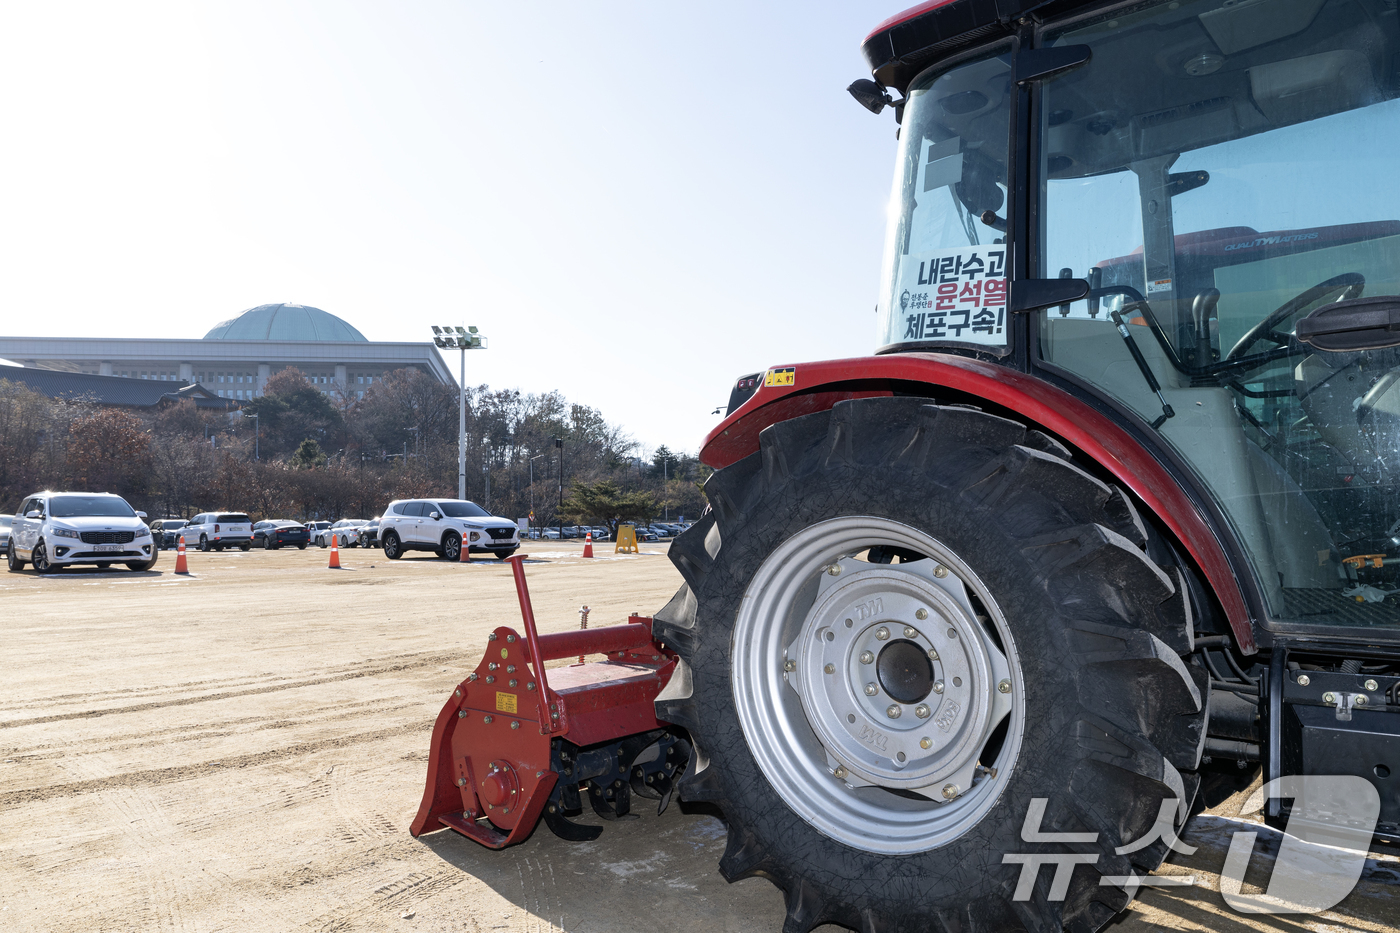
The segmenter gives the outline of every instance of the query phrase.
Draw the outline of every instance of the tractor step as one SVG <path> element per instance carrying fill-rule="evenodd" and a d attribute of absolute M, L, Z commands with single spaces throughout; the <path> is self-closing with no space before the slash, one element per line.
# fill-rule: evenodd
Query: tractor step
<path fill-rule="evenodd" d="M 572 841 L 596 838 L 602 829 L 570 822 L 567 815 L 582 811 L 581 786 L 595 812 L 607 820 L 631 818 L 631 794 L 659 799 L 658 813 L 666 809 L 674 783 L 689 759 L 689 745 L 655 717 L 654 700 L 675 670 L 675 655 L 653 640 L 650 617 L 632 615 L 624 625 L 538 635 L 523 568 L 524 554 L 509 557 L 520 602 L 524 632 L 501 626 L 489 635 L 487 652 L 474 672 L 458 685 L 437 718 L 431 742 L 425 793 L 410 830 L 414 837 L 446 826 L 490 848 L 501 848 L 527 838 L 542 815 L 554 833 Z M 605 659 L 546 671 L 544 662 L 601 653 Z"/>

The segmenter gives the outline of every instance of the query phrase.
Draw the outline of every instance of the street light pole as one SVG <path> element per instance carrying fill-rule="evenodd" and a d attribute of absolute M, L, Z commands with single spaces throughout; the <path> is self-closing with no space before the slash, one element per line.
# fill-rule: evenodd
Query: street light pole
<path fill-rule="evenodd" d="M 260 416 L 255 414 L 250 416 L 255 422 L 255 462 L 260 459 L 259 453 L 260 427 Z"/>
<path fill-rule="evenodd" d="M 672 458 L 668 457 L 662 457 L 663 467 L 663 521 L 669 521 L 669 501 L 666 492 L 666 486 L 668 483 L 668 465 Z"/>
<path fill-rule="evenodd" d="M 553 437 L 554 444 L 558 452 L 558 516 L 560 535 L 560 540 L 563 541 L 563 515 L 562 511 L 563 489 L 563 440 L 558 437 Z"/>
<path fill-rule="evenodd" d="M 541 459 L 548 455 L 538 455 L 529 459 L 529 472 L 530 488 L 529 492 L 530 502 L 530 521 L 534 522 L 533 474 L 533 464 L 535 460 Z"/>
<path fill-rule="evenodd" d="M 465 413 L 466 403 L 465 378 L 465 352 L 469 349 L 486 349 L 488 340 L 483 336 L 479 335 L 476 327 L 447 326 L 443 327 L 432 326 L 435 347 L 444 348 L 458 348 L 461 352 L 459 374 L 459 448 L 458 499 L 465 499 L 466 473 L 465 465 L 466 457 Z"/>

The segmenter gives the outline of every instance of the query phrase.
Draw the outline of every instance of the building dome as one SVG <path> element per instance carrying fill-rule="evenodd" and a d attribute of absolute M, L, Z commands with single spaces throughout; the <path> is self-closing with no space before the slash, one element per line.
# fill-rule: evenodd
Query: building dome
<path fill-rule="evenodd" d="M 217 325 L 204 336 L 204 340 L 243 340 L 289 342 L 300 341 L 335 342 L 369 342 L 356 328 L 334 315 L 317 308 L 293 303 L 279 303 L 257 306 Z"/>

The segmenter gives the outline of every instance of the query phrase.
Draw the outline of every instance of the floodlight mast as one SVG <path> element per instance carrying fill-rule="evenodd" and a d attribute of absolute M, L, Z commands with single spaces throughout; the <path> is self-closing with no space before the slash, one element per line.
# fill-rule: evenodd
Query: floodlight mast
<path fill-rule="evenodd" d="M 465 421 L 466 398 L 465 383 L 465 352 L 469 349 L 486 349 L 486 338 L 478 334 L 478 330 L 476 326 L 465 327 L 448 325 L 443 327 L 432 326 L 435 347 L 444 348 L 457 348 L 461 352 L 459 370 L 459 448 L 458 499 L 465 499 L 466 474 L 465 465 L 466 454 Z"/>

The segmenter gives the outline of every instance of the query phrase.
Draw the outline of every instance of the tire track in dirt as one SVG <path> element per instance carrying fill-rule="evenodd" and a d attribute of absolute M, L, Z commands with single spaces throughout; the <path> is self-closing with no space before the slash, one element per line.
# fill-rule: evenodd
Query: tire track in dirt
<path fill-rule="evenodd" d="M 14 806 L 42 801 L 57 797 L 79 796 L 114 787 L 152 786 L 197 778 L 219 770 L 245 768 L 316 753 L 320 751 L 419 733 L 426 737 L 431 734 L 432 723 L 427 722 L 416 728 L 401 726 L 296 744 L 282 748 L 212 760 L 188 765 L 128 772 L 104 778 L 18 790 L 0 794 L 0 810 Z"/>
<path fill-rule="evenodd" d="M 23 702 L 13 703 L 0 702 L 0 713 L 46 707 L 61 703 L 145 696 L 167 692 L 218 687 L 224 689 L 283 680 L 289 675 L 266 671 L 225 678 L 211 678 L 167 684 L 156 684 L 114 689 L 58 694 L 40 698 L 26 697 Z M 358 669 L 364 664 L 383 664 L 389 662 L 431 661 L 441 657 L 441 652 L 410 652 L 405 654 L 363 659 L 325 668 L 320 672 L 323 676 L 350 672 Z"/>
<path fill-rule="evenodd" d="M 233 690 L 177 699 L 24 719 L 0 721 L 0 729 L 79 719 L 90 719 L 111 715 L 141 712 L 262 694 L 420 669 L 436 664 L 459 660 L 458 656 L 439 655 L 417 661 L 391 665 L 383 667 L 359 669 L 338 674 L 316 677 L 267 686 L 242 690 Z"/>
<path fill-rule="evenodd" d="M 367 920 L 411 909 L 418 903 L 462 883 L 468 876 L 453 867 L 428 873 L 414 871 L 401 878 L 378 887 L 369 895 L 354 902 L 335 909 L 303 924 L 301 928 L 319 933 L 335 933 L 364 927 Z"/>
<path fill-rule="evenodd" d="M 40 760 L 67 757 L 74 749 L 85 755 L 107 753 L 248 734 L 260 731 L 294 728 L 328 722 L 346 722 L 356 718 L 375 717 L 408 709 L 428 709 L 433 704 L 405 697 L 391 696 L 351 703 L 338 704 L 308 711 L 309 715 L 295 720 L 284 719 L 269 720 L 261 716 L 241 717 L 168 728 L 139 733 L 115 734 L 106 737 L 108 743 L 99 745 L 91 738 L 81 738 L 69 743 L 9 747 L 5 757 L 20 760 Z M 393 700 L 403 700 L 398 703 L 387 702 Z"/>

